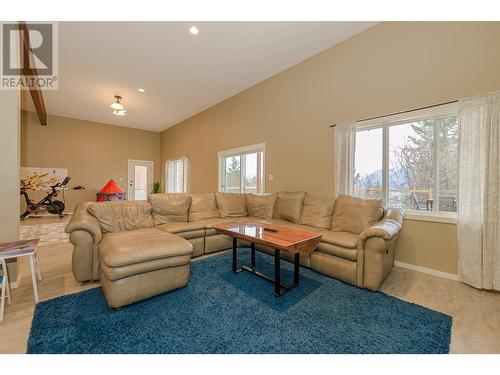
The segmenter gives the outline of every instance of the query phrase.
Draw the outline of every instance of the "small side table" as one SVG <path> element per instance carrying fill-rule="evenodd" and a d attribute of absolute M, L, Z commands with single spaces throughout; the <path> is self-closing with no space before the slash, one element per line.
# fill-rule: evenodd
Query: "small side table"
<path fill-rule="evenodd" d="M 37 286 L 37 282 L 36 278 L 41 281 L 41 274 L 37 257 L 37 248 L 39 239 L 33 239 L 27 240 L 15 241 L 0 243 L 0 259 L 4 259 L 4 260 L 26 256 L 29 256 L 30 265 L 32 277 L 33 290 L 35 299 L 35 304 L 39 302 L 38 290 Z"/>

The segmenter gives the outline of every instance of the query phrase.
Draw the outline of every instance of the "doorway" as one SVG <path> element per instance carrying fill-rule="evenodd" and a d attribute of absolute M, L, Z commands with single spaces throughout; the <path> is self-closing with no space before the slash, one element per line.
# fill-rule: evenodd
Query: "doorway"
<path fill-rule="evenodd" d="M 153 179 L 153 173 L 154 163 L 153 161 L 137 160 L 128 160 L 128 200 L 147 200 L 148 194 L 151 191 Z"/>

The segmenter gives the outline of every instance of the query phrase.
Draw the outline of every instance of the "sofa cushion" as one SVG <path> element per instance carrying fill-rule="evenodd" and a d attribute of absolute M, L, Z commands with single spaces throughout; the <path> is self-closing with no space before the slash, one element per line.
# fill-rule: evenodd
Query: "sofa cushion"
<path fill-rule="evenodd" d="M 383 204 L 382 200 L 365 200 L 355 197 L 344 195 L 339 195 L 336 200 L 332 223 L 332 230 L 337 231 L 345 231 L 359 234 L 366 228 L 374 224 L 380 220 L 383 214 Z"/>
<path fill-rule="evenodd" d="M 208 219 L 200 221 L 200 223 L 202 223 L 204 225 L 205 229 L 213 228 L 213 226 L 218 224 L 221 223 L 233 221 L 233 219 L 211 218 L 213 219 Z"/>
<path fill-rule="evenodd" d="M 206 233 L 205 229 L 198 229 L 190 230 L 179 232 L 175 232 L 175 233 L 165 229 L 168 229 L 166 228 L 161 228 L 162 226 L 166 226 L 171 224 L 162 224 L 164 225 L 157 226 L 154 228 L 170 233 L 172 233 L 185 239 L 199 239 L 203 240 L 206 234 Z"/>
<path fill-rule="evenodd" d="M 192 245 L 184 239 L 176 235 L 152 228 L 138 230 L 119 233 L 112 233 L 105 235 L 100 244 L 99 253 L 99 258 L 102 263 L 109 267 L 121 267 L 129 265 L 158 259 L 188 255 L 192 254 Z"/>
<path fill-rule="evenodd" d="M 201 252 L 200 256 L 203 252 L 203 243 L 206 233 L 204 229 L 199 229 L 201 230 L 196 230 L 176 233 L 176 235 L 177 235 L 185 239 L 190 240 L 194 239 L 201 240 L 202 250 L 201 248 Z"/>
<path fill-rule="evenodd" d="M 118 202 L 95 202 L 88 205 L 87 212 L 96 218 L 100 225 L 103 233 L 110 233 L 127 231 L 145 228 L 151 228 L 155 225 L 151 213 L 151 205 L 149 202 L 139 201 L 131 201 L 125 202 L 122 201 Z"/>
<path fill-rule="evenodd" d="M 334 208 L 334 200 L 324 197 L 306 194 L 304 200 L 300 216 L 300 223 L 302 224 L 324 229 L 330 229 L 331 225 Z"/>
<path fill-rule="evenodd" d="M 155 227 L 156 229 L 171 233 L 179 233 L 192 231 L 199 230 L 204 230 L 205 226 L 203 222 L 178 222 L 174 223 L 168 223 L 159 225 Z"/>
<path fill-rule="evenodd" d="M 305 192 L 282 192 L 281 194 L 280 192 L 276 201 L 274 213 L 274 218 L 279 219 L 290 221 L 295 223 L 299 222 L 300 215 L 305 195 Z"/>
<path fill-rule="evenodd" d="M 234 217 L 240 217 L 247 216 L 247 210 L 246 203 L 245 194 L 233 193 L 222 193 L 218 192 L 214 194 L 216 199 L 218 209 L 221 217 L 223 218 Z"/>
<path fill-rule="evenodd" d="M 357 247 L 357 242 L 359 238 L 359 235 L 350 232 L 340 231 L 321 231 L 322 237 L 321 242 L 332 244 L 343 247 L 343 248 L 356 249 Z"/>
<path fill-rule="evenodd" d="M 215 219 L 211 219 L 205 220 L 203 222 L 205 227 L 206 235 L 207 236 L 211 236 L 217 234 L 214 228 L 212 228 L 216 225 L 221 223 L 233 221 L 235 219 L 231 219 L 213 218 Z"/>
<path fill-rule="evenodd" d="M 191 258 L 191 255 L 183 255 L 151 260 L 119 267 L 109 267 L 103 261 L 100 265 L 100 269 L 108 280 L 113 281 L 136 275 L 163 269 L 182 266 L 188 264 Z"/>
<path fill-rule="evenodd" d="M 191 194 L 191 205 L 189 211 L 188 221 L 198 221 L 206 219 L 216 218 L 220 217 L 214 193 L 205 193 L 201 194 Z"/>
<path fill-rule="evenodd" d="M 152 213 L 155 223 L 156 224 L 160 224 L 174 222 L 187 222 L 188 218 L 188 212 L 191 202 L 191 197 L 189 194 L 179 193 L 164 193 L 160 194 L 151 194 L 147 197 L 152 206 Z"/>
<path fill-rule="evenodd" d="M 258 217 L 268 219 L 272 219 L 275 204 L 277 197 L 277 193 L 260 195 L 252 194 L 246 194 L 246 203 L 249 216 Z"/>

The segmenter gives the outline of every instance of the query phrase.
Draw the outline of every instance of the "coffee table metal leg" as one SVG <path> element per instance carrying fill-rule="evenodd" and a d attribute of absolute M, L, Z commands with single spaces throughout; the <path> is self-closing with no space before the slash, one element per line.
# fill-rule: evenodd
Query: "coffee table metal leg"
<path fill-rule="evenodd" d="M 281 294 L 280 265 L 280 250 L 275 248 L 274 252 L 275 272 L 275 277 L 274 281 L 275 285 L 275 296 L 280 296 Z"/>
<path fill-rule="evenodd" d="M 232 247 L 232 270 L 235 274 L 237 270 L 237 239 L 235 238 L 233 238 Z"/>
<path fill-rule="evenodd" d="M 254 267 L 256 266 L 255 255 L 255 243 L 251 243 L 251 266 Z"/>
<path fill-rule="evenodd" d="M 282 250 L 278 249 L 274 249 L 274 278 L 268 275 L 262 273 L 256 270 L 256 243 L 251 243 L 251 265 L 242 265 L 238 270 L 237 265 L 237 239 L 233 237 L 232 260 L 232 269 L 234 273 L 238 273 L 242 271 L 246 271 L 251 273 L 274 284 L 275 288 L 274 296 L 279 297 L 296 287 L 299 283 L 299 275 L 300 253 L 294 254 L 294 266 L 293 283 L 289 284 L 281 284 L 281 266 L 280 268 L 281 259 L 280 255 Z"/>
<path fill-rule="evenodd" d="M 294 284 L 296 287 L 299 283 L 299 275 L 300 257 L 300 252 L 296 252 L 294 256 Z"/>

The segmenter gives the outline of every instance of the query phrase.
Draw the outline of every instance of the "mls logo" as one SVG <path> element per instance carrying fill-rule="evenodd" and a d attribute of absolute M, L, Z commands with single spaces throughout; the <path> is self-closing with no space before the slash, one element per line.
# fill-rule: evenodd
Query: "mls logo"
<path fill-rule="evenodd" d="M 17 23 L 2 23 L 1 34 L 1 69 L 0 88 L 5 89 L 47 89 L 52 90 L 57 89 L 57 72 L 58 68 L 57 61 L 57 23 L 31 23 L 21 24 Z"/>

